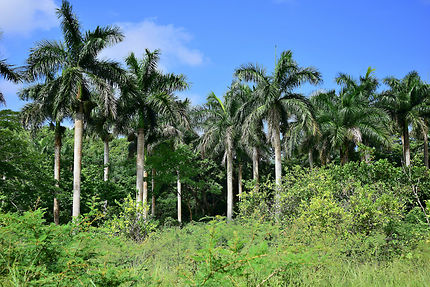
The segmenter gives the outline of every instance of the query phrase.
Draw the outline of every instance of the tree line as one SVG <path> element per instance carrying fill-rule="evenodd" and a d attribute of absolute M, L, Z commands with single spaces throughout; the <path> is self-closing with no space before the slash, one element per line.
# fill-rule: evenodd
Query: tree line
<path fill-rule="evenodd" d="M 61 183 L 60 169 L 62 141 L 66 129 L 62 124 L 67 118 L 74 121 L 73 195 L 72 216 L 76 218 L 80 216 L 82 153 L 84 130 L 97 136 L 104 144 L 104 180 L 109 182 L 109 144 L 116 137 L 125 136 L 136 145 L 136 204 L 144 207 L 141 216 L 148 217 L 148 171 L 154 179 L 157 169 L 146 169 L 146 156 L 155 152 L 168 139 L 173 149 L 180 151 L 183 144 L 199 151 L 200 158 L 215 158 L 226 165 L 227 219 L 233 219 L 234 166 L 237 165 L 237 192 L 240 198 L 243 191 L 243 170 L 246 162 L 251 160 L 254 191 L 258 191 L 261 161 L 273 163 L 275 186 L 282 184 L 282 165 L 294 158 L 312 168 L 333 163 L 344 164 L 353 159 L 369 163 L 379 154 L 387 153 L 398 140 L 401 144 L 402 156 L 399 164 L 409 168 L 411 164 L 411 138 L 422 140 L 423 162 L 428 169 L 428 121 L 430 113 L 430 85 L 424 82 L 417 72 L 412 71 L 401 79 L 390 77 L 378 81 L 370 67 L 363 76 L 356 79 L 342 72 L 336 77 L 337 89 L 316 92 L 308 97 L 297 91 L 303 84 L 319 85 L 322 81 L 321 73 L 313 67 L 302 67 L 294 59 L 291 51 L 282 52 L 272 72 L 256 64 L 247 64 L 237 68 L 231 84 L 223 97 L 210 93 L 205 104 L 193 107 L 188 99 L 180 100 L 175 93 L 190 88 L 186 78 L 183 74 L 163 73 L 157 68 L 161 52 L 146 50 L 141 59 L 132 52 L 125 60 L 125 68 L 118 62 L 97 57 L 102 50 L 123 40 L 124 36 L 117 26 L 97 27 L 93 30 L 84 32 L 68 1 L 64 1 L 57 11 L 63 35 L 62 41 L 42 40 L 31 49 L 25 66 L 17 69 L 1 60 L 0 72 L 7 80 L 26 82 L 26 87 L 19 92 L 19 97 L 29 102 L 21 110 L 22 125 L 29 130 L 37 130 L 49 122 L 55 132 L 54 147 L 54 178 L 57 186 Z M 182 195 L 183 172 L 179 166 L 175 168 L 178 220 L 182 221 Z M 54 222 L 59 223 L 59 200 L 54 196 L 53 203 Z M 155 197 L 150 203 L 155 209 Z"/>

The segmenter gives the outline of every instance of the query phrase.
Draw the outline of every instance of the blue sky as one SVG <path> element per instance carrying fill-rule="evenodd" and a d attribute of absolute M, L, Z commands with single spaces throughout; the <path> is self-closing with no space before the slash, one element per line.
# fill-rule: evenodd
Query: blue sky
<path fill-rule="evenodd" d="M 191 98 L 194 104 L 202 104 L 211 90 L 221 96 L 232 81 L 234 69 L 249 62 L 261 64 L 271 71 L 275 60 L 275 44 L 277 54 L 284 50 L 292 50 L 295 59 L 301 66 L 314 66 L 323 74 L 324 83 L 316 87 L 306 86 L 298 90 L 308 95 L 314 90 L 335 88 L 334 78 L 340 71 L 356 77 L 365 73 L 368 66 L 374 68 L 377 77 L 393 76 L 402 77 L 411 70 L 417 70 L 425 81 L 430 82 L 430 0 L 363 0 L 359 1 L 329 0 L 324 1 L 294 0 L 241 1 L 237 0 L 142 1 L 72 0 L 73 8 L 85 30 L 101 26 L 114 24 L 120 26 L 127 37 L 124 42 L 103 52 L 102 56 L 122 60 L 131 50 L 141 56 L 145 48 L 161 49 L 161 68 L 166 71 L 185 74 L 192 85 L 190 90 L 179 96 Z M 61 4 L 59 0 L 0 0 L 0 29 L 3 33 L 0 43 L 0 57 L 15 65 L 24 65 L 29 49 L 38 41 L 45 39 L 62 39 L 54 9 Z M 0 90 L 4 93 L 8 108 L 18 110 L 24 105 L 15 94 L 19 86 L 0 80 Z"/>

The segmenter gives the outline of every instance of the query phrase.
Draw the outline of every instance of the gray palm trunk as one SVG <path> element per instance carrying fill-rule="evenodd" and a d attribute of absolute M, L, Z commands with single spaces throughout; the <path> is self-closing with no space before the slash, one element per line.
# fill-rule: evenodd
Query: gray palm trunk
<path fill-rule="evenodd" d="M 238 189 L 239 199 L 241 199 L 242 191 L 242 165 L 243 164 L 239 163 L 238 174 Z"/>
<path fill-rule="evenodd" d="M 280 192 L 282 176 L 281 155 L 281 145 L 280 134 L 279 121 L 275 121 L 273 124 L 272 136 L 273 138 L 273 146 L 275 154 L 275 179 L 276 189 L 277 189 L 275 193 L 275 214 L 276 218 L 279 218 L 280 212 Z"/>
<path fill-rule="evenodd" d="M 227 156 L 226 154 L 227 162 L 227 220 L 231 220 L 232 219 L 233 209 L 233 158 L 232 154 L 233 148 L 232 142 L 231 135 L 227 135 L 227 151 L 226 149 Z"/>
<path fill-rule="evenodd" d="M 409 136 L 409 132 L 407 124 L 404 124 L 404 128 L 403 129 L 401 138 L 402 142 L 403 154 L 405 165 L 406 167 L 410 166 L 410 145 Z"/>
<path fill-rule="evenodd" d="M 109 177 L 109 140 L 107 137 L 104 141 L 104 181 L 108 181 Z"/>
<path fill-rule="evenodd" d="M 60 175 L 60 166 L 61 148 L 62 144 L 61 135 L 60 133 L 56 131 L 55 135 L 54 156 L 54 175 L 55 183 L 56 187 L 59 187 Z M 59 203 L 57 198 L 56 195 L 54 196 L 53 207 L 54 223 L 59 226 Z"/>
<path fill-rule="evenodd" d="M 74 158 L 73 181 L 73 199 L 72 216 L 75 218 L 79 217 L 80 213 L 80 202 L 81 180 L 81 171 L 82 153 L 83 131 L 83 126 L 84 116 L 82 103 L 80 109 L 76 114 L 75 118 L 74 131 Z"/>
<path fill-rule="evenodd" d="M 143 128 L 139 128 L 137 132 L 137 149 L 136 170 L 136 181 L 137 199 L 136 197 L 137 204 L 143 204 L 144 198 L 144 190 L 143 186 L 144 186 L 143 182 L 144 172 L 144 140 L 145 142 L 144 135 L 144 130 Z"/>
<path fill-rule="evenodd" d="M 272 133 L 273 139 L 273 146 L 275 154 L 275 182 L 277 186 L 281 185 L 282 174 L 281 157 L 281 146 L 280 133 L 279 122 L 275 122 L 273 125 L 273 129 Z"/>
<path fill-rule="evenodd" d="M 181 223 L 182 223 L 182 187 L 180 178 L 180 174 L 178 170 L 177 173 L 177 212 L 178 222 Z"/>
<path fill-rule="evenodd" d="M 310 168 L 311 169 L 313 169 L 313 156 L 311 148 L 308 152 L 308 157 Z"/>
<path fill-rule="evenodd" d="M 252 155 L 253 163 L 253 180 L 255 181 L 255 185 L 257 191 L 258 190 L 259 180 L 259 152 L 257 147 L 253 147 L 253 157 Z"/>

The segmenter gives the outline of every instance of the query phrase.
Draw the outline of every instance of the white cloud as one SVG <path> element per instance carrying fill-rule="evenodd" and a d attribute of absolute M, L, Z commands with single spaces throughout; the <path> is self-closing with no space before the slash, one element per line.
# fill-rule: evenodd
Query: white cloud
<path fill-rule="evenodd" d="M 0 30 L 4 31 L 7 34 L 19 33 L 20 34 L 27 34 L 34 30 L 39 29 L 47 30 L 57 25 L 57 18 L 55 12 L 57 7 L 54 0 L 0 0 Z"/>
<path fill-rule="evenodd" d="M 161 66 L 169 66 L 177 64 L 182 64 L 190 66 L 196 66 L 201 65 L 204 61 L 204 57 L 202 52 L 196 49 L 192 49 L 188 45 L 192 39 L 192 35 L 180 27 L 176 27 L 173 25 L 159 25 L 152 20 L 144 20 L 143 22 L 137 23 L 118 23 L 125 36 L 124 41 L 112 47 L 108 48 L 101 53 L 100 57 L 106 57 L 121 60 L 130 54 L 130 52 L 134 52 L 137 57 L 141 58 L 146 48 L 152 50 L 161 49 Z"/>

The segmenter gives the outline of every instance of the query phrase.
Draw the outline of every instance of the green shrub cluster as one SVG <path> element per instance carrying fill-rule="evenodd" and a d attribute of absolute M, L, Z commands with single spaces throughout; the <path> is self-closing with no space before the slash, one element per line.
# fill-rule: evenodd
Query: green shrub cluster
<path fill-rule="evenodd" d="M 123 259 L 124 243 L 118 238 L 109 237 L 93 228 L 89 228 L 85 220 L 61 226 L 47 225 L 43 218 L 44 212 L 40 210 L 26 212 L 21 215 L 14 213 L 0 214 L 0 286 L 117 286 L 135 281 L 134 274 Z"/>

